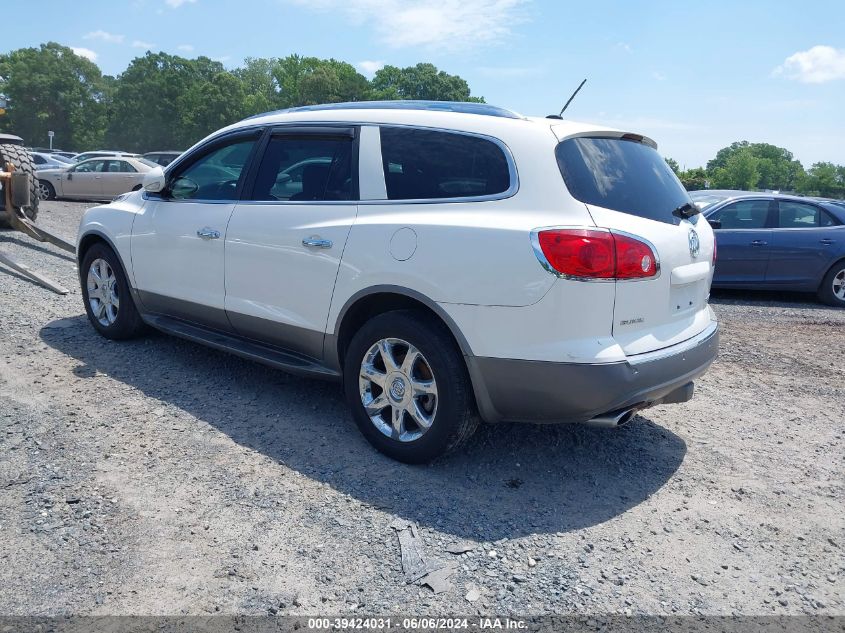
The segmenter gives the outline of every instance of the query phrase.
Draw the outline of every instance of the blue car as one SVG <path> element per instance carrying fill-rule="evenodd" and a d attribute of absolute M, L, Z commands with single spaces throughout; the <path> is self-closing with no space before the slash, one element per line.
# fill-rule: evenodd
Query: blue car
<path fill-rule="evenodd" d="M 691 197 L 715 230 L 718 256 L 713 282 L 715 288 L 751 288 L 814 292 L 826 304 L 845 308 L 845 204 L 835 201 L 767 193 L 704 190 L 690 193 Z"/>

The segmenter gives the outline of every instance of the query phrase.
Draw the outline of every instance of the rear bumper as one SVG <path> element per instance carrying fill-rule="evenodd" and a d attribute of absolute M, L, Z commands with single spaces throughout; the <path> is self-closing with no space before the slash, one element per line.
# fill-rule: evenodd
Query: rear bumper
<path fill-rule="evenodd" d="M 691 382 L 704 373 L 717 356 L 719 336 L 717 323 L 713 322 L 709 328 L 692 339 L 658 351 L 630 357 L 624 362 L 598 364 L 545 362 L 468 356 L 467 361 L 481 417 L 489 422 L 512 421 L 545 422 L 582 422 L 603 414 L 632 407 L 643 408 L 664 402 L 683 402 L 692 396 Z"/>

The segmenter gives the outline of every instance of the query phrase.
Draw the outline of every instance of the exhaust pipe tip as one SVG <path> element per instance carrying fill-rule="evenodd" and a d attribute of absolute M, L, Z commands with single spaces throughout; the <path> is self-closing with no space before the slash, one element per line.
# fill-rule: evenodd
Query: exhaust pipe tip
<path fill-rule="evenodd" d="M 621 426 L 629 422 L 636 414 L 637 408 L 628 408 L 599 415 L 589 420 L 585 424 L 588 426 L 600 428 L 613 428 Z"/>

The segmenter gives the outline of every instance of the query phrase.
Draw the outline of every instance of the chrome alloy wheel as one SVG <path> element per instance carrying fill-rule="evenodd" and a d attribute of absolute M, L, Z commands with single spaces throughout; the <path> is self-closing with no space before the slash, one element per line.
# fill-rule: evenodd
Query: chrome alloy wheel
<path fill-rule="evenodd" d="M 100 324 L 107 327 L 113 324 L 117 318 L 119 309 L 119 291 L 115 274 L 108 262 L 103 259 L 95 259 L 88 270 L 87 281 L 88 301 L 93 314 Z"/>
<path fill-rule="evenodd" d="M 430 429 L 435 418 L 438 402 L 437 386 L 430 365 L 420 351 L 403 339 L 387 338 L 378 341 L 369 348 L 362 361 L 359 378 L 359 391 L 362 403 L 369 418 L 379 431 L 385 435 L 401 442 L 410 442 L 418 439 Z"/>
<path fill-rule="evenodd" d="M 39 181 L 37 185 L 37 190 L 39 199 L 44 200 L 49 200 L 50 196 L 50 189 L 48 185 L 41 181 Z"/>
<path fill-rule="evenodd" d="M 834 295 L 840 300 L 845 301 L 845 268 L 837 273 L 833 278 L 832 283 L 832 290 Z"/>

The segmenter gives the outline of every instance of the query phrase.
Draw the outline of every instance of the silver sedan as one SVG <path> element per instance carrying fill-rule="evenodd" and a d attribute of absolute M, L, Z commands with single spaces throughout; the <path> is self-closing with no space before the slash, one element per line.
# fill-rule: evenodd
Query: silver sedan
<path fill-rule="evenodd" d="M 70 198 L 92 200 L 110 200 L 123 193 L 140 188 L 145 174 L 157 165 L 143 158 L 123 157 L 94 158 L 71 165 L 65 168 L 37 170 L 38 190 L 41 199 Z"/>

